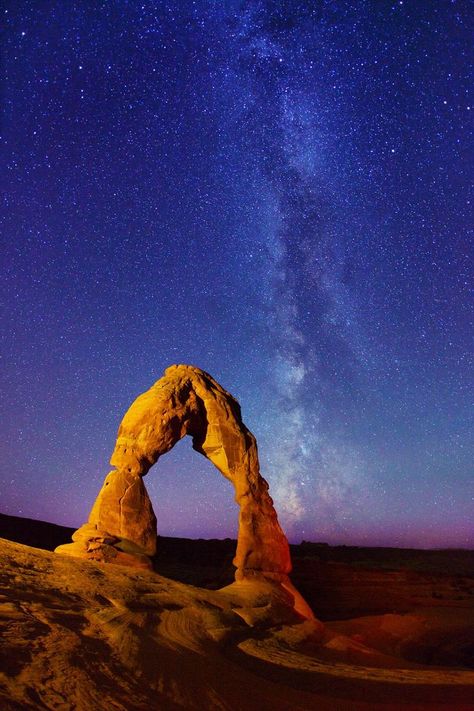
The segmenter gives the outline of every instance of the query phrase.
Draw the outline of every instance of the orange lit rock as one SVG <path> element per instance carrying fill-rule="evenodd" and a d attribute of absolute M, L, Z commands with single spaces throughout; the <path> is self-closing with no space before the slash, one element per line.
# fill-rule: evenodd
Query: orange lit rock
<path fill-rule="evenodd" d="M 261 576 L 282 583 L 291 594 L 296 594 L 287 577 L 291 567 L 288 542 L 280 527 L 266 481 L 260 474 L 256 439 L 243 423 L 239 403 L 208 374 L 198 368 L 187 365 L 173 365 L 166 370 L 164 376 L 134 401 L 122 420 L 111 462 L 117 469 L 109 474 L 90 514 L 89 521 L 73 535 L 74 544 L 57 548 L 58 552 L 117 563 L 132 563 L 135 556 L 141 567 L 156 550 L 156 520 L 142 478 L 163 454 L 167 452 L 185 435 L 191 435 L 194 449 L 208 458 L 234 486 L 236 501 L 240 508 L 237 550 L 234 562 L 237 580 Z"/>
<path fill-rule="evenodd" d="M 89 523 L 95 526 L 99 530 L 113 532 L 121 539 L 125 539 L 134 543 L 147 555 L 153 555 L 156 551 L 156 518 L 147 492 L 141 476 L 123 469 L 111 471 L 108 475 L 93 507 L 89 517 Z"/>
<path fill-rule="evenodd" d="M 90 514 L 88 523 L 79 528 L 73 535 L 73 544 L 59 546 L 56 551 L 64 554 L 102 561 L 148 568 L 152 568 L 149 557 L 156 552 L 156 519 L 149 497 L 142 479 L 139 475 L 122 470 L 113 470 L 107 476 Z"/>

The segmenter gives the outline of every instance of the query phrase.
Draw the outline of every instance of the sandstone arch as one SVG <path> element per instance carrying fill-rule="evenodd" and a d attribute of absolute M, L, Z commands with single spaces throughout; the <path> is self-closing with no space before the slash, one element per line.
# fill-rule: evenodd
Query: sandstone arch
<path fill-rule="evenodd" d="M 163 453 L 167 453 L 184 435 L 191 435 L 194 449 L 208 458 L 234 486 L 236 503 L 240 506 L 237 550 L 234 560 L 237 580 L 259 576 L 290 584 L 287 577 L 291 567 L 288 542 L 279 524 L 266 481 L 260 474 L 256 439 L 243 423 L 238 402 L 207 373 L 190 365 L 173 365 L 166 370 L 164 376 L 134 401 L 121 422 L 115 447 L 110 462 L 116 469 L 109 473 L 91 511 L 88 522 L 73 534 L 73 544 L 58 547 L 57 552 L 103 561 L 151 567 L 150 558 L 156 551 L 156 519 L 142 479 Z"/>

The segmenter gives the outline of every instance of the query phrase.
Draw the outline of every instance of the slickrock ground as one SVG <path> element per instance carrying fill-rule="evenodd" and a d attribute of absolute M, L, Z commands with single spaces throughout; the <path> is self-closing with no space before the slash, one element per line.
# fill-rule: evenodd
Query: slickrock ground
<path fill-rule="evenodd" d="M 280 587 L 243 581 L 215 590 L 194 587 L 148 571 L 74 559 L 0 539 L 0 709 L 75 709 L 79 711 L 204 709 L 295 711 L 325 709 L 350 711 L 359 709 L 468 711 L 474 709 L 474 671 L 451 665 L 426 666 L 407 659 L 406 651 L 431 635 L 436 645 L 449 637 L 451 645 L 467 646 L 474 630 L 473 605 L 428 608 L 403 614 L 394 613 L 325 623 L 324 630 L 318 622 L 300 621 L 289 610 Z"/>

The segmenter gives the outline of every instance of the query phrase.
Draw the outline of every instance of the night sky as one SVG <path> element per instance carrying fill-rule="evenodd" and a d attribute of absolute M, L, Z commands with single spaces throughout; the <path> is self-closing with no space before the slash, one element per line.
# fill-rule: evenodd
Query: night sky
<path fill-rule="evenodd" d="M 474 546 L 472 374 L 472 266 L 469 262 L 471 213 L 469 188 L 472 160 L 469 78 L 473 9 L 468 1 L 222 0 L 127 1 L 17 0 L 4 3 L 6 24 L 2 45 L 2 164 L 7 191 L 2 212 L 2 420 L 0 511 L 75 526 L 84 522 L 107 472 L 119 422 L 130 403 L 173 363 L 191 363 L 209 372 L 240 401 L 245 422 L 257 437 L 262 468 L 288 539 L 392 546 Z M 236 537 L 238 513 L 231 486 L 185 439 L 160 460 L 145 480 L 157 514 L 159 534 L 198 537 Z"/>

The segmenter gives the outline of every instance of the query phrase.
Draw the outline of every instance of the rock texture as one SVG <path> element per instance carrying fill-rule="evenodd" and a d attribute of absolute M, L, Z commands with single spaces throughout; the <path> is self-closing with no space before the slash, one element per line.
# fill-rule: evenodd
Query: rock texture
<path fill-rule="evenodd" d="M 218 590 L 208 590 L 167 579 L 154 572 L 115 565 L 100 565 L 0 540 L 0 710 L 5 711 L 183 711 L 224 710 L 269 711 L 473 711 L 474 671 L 440 666 L 437 655 L 432 667 L 411 662 L 414 645 L 433 648 L 472 644 L 473 607 L 454 619 L 438 607 L 435 618 L 421 611 L 410 615 L 387 615 L 322 625 L 314 620 L 304 620 L 293 612 L 287 591 L 270 581 L 251 577 Z M 400 648 L 409 655 L 401 659 Z"/>
<path fill-rule="evenodd" d="M 239 403 L 208 374 L 198 368 L 187 365 L 173 365 L 166 370 L 164 376 L 134 401 L 122 420 L 111 462 L 116 469 L 109 474 L 91 512 L 88 522 L 73 535 L 74 543 L 56 548 L 57 552 L 98 560 L 152 567 L 149 558 L 156 550 L 156 520 L 142 478 L 163 454 L 167 452 L 185 435 L 191 435 L 194 449 L 208 458 L 234 486 L 236 501 L 240 508 L 237 550 L 234 562 L 237 580 L 263 575 L 280 583 L 298 599 L 297 594 L 287 577 L 291 567 L 288 543 L 280 527 L 266 481 L 260 474 L 256 439 L 243 423 Z M 306 617 L 310 612 L 301 599 L 298 604 Z"/>

